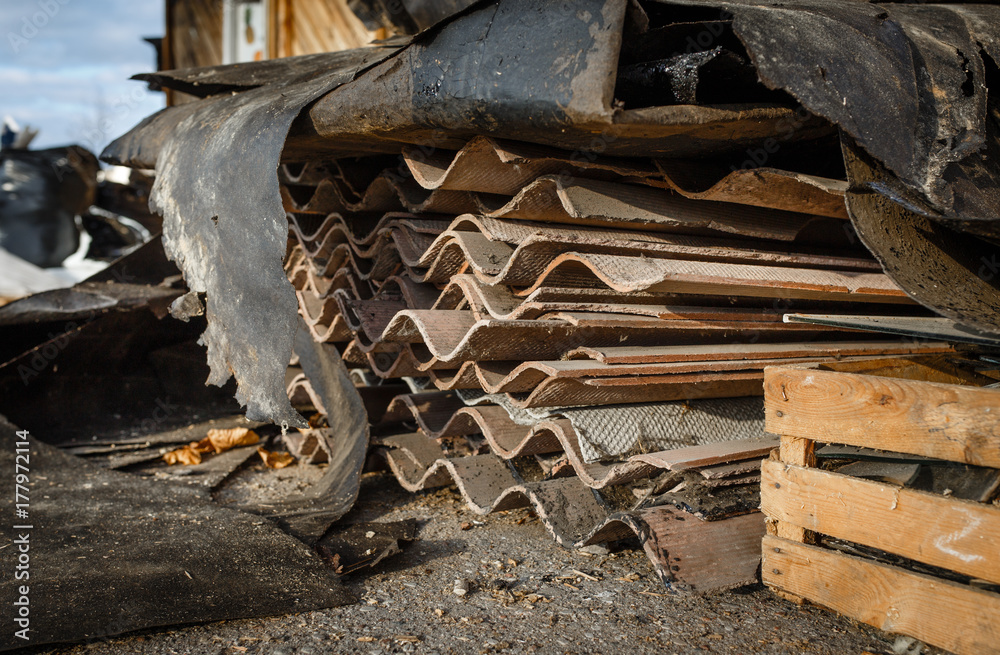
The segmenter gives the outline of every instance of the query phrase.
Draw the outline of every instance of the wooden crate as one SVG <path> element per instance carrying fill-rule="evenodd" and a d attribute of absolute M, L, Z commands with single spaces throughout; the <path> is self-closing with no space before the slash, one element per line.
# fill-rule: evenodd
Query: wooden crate
<path fill-rule="evenodd" d="M 762 508 L 768 519 L 768 532 L 763 541 L 762 581 L 785 597 L 812 602 L 889 632 L 903 634 L 959 654 L 1000 653 L 1000 594 L 819 546 L 820 534 L 861 545 L 1000 585 L 1000 507 L 848 476 L 816 468 L 816 442 L 870 448 L 1000 469 L 1000 389 L 980 388 L 996 381 L 996 371 L 978 370 L 947 355 L 884 359 L 768 368 L 765 372 L 766 429 L 781 436 L 781 446 L 762 467 Z"/>

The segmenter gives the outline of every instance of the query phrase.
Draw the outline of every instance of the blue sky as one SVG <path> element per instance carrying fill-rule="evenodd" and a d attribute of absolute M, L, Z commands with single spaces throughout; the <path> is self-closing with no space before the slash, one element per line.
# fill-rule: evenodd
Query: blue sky
<path fill-rule="evenodd" d="M 146 91 L 143 83 L 127 79 L 133 74 L 155 70 L 155 50 L 140 38 L 146 36 L 162 36 L 164 31 L 164 0 L 1 0 L 0 12 L 0 116 L 11 115 L 21 125 L 28 124 L 41 129 L 31 148 L 78 143 L 99 153 L 104 146 L 146 116 L 164 106 L 164 94 Z"/>

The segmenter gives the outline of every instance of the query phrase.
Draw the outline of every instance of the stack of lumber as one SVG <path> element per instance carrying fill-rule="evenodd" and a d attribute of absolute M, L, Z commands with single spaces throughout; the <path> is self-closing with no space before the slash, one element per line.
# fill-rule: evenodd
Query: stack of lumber
<path fill-rule="evenodd" d="M 290 237 L 285 269 L 297 293 L 300 315 L 313 340 L 336 345 L 365 399 L 375 444 L 401 485 L 411 492 L 454 483 L 472 510 L 482 514 L 530 505 L 558 543 L 573 548 L 638 536 L 663 583 L 706 591 L 754 581 L 765 522 L 757 511 L 760 458 L 776 444 L 764 434 L 761 389 L 765 366 L 951 350 L 944 344 L 890 341 L 808 324 L 784 323 L 781 311 L 791 305 L 831 312 L 910 314 L 916 309 L 865 251 L 845 241 L 842 181 L 771 169 L 762 177 L 733 171 L 714 179 L 695 164 L 682 182 L 666 171 L 684 169 L 677 162 L 585 156 L 523 143 L 477 136 L 458 150 L 407 148 L 399 158 L 376 156 L 282 166 L 281 179 Z M 289 397 L 317 428 L 288 435 L 290 450 L 309 461 L 330 461 L 322 398 L 294 366 L 288 376 Z"/>
<path fill-rule="evenodd" d="M 894 633 L 900 633 L 959 654 L 1000 653 L 1000 560 L 996 557 L 1000 529 L 1000 389 L 1000 365 L 995 357 L 917 356 L 846 363 L 810 364 L 770 368 L 765 373 L 767 429 L 780 435 L 781 447 L 762 467 L 762 507 L 768 518 L 768 533 L 763 542 L 763 582 L 784 596 L 809 601 Z"/>

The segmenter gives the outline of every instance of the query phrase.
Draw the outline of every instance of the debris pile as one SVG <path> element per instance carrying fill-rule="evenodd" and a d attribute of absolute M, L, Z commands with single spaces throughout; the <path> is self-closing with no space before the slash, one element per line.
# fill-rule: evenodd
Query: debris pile
<path fill-rule="evenodd" d="M 754 511 L 758 459 L 772 444 L 763 438 L 759 397 L 764 366 L 836 357 L 948 350 L 946 345 L 881 342 L 781 320 L 787 307 L 875 313 L 912 313 L 912 302 L 883 273 L 868 253 L 851 242 L 843 196 L 847 181 L 793 169 L 733 170 L 689 160 L 611 157 L 478 136 L 458 148 L 407 146 L 399 156 L 304 161 L 281 169 L 281 195 L 295 239 L 284 264 L 312 338 L 336 345 L 348 367 L 370 372 L 355 379 L 385 398 L 384 380 L 408 379 L 413 389 L 368 412 L 376 441 L 401 484 L 411 491 L 455 483 L 473 510 L 483 513 L 531 505 L 561 545 L 582 546 L 635 534 L 655 544 L 649 555 L 663 580 L 706 588 L 693 564 L 667 566 L 666 553 L 681 562 L 669 519 L 679 512 L 714 521 Z M 327 412 L 307 378 L 292 370 L 288 393 L 299 410 Z M 762 523 L 733 521 L 721 542 L 737 548 L 756 542 Z M 290 439 L 292 446 L 326 461 L 321 428 Z M 757 558 L 752 546 L 749 561 L 729 580 L 716 568 L 712 582 L 724 587 L 752 580 Z M 441 130 L 438 140 L 451 145 L 460 137 Z M 748 129 L 737 117 L 730 127 Z"/>
<path fill-rule="evenodd" d="M 105 159 L 157 171 L 150 204 L 164 215 L 165 245 L 191 290 L 171 306 L 178 318 L 206 315 L 210 383 L 235 377 L 249 417 L 300 429 L 285 439 L 298 458 L 329 464 L 328 495 L 341 515 L 357 493 L 357 477 L 372 445 L 408 490 L 454 483 L 477 513 L 531 506 L 563 545 L 578 547 L 637 535 L 665 583 L 707 590 L 754 580 L 759 559 L 758 460 L 767 449 L 761 398 L 765 366 L 951 351 L 953 346 L 853 332 L 836 317 L 877 316 L 889 324 L 930 318 L 929 308 L 973 331 L 997 332 L 997 281 L 971 271 L 994 248 L 997 189 L 997 126 L 987 88 L 997 80 L 996 8 L 857 3 L 849 0 L 635 2 L 591 0 L 540 8 L 526 0 L 501 0 L 434 17 L 423 32 L 369 48 L 234 66 L 160 72 L 140 78 L 201 98 L 153 115 L 108 148 Z M 784 321 L 785 312 L 824 314 L 833 325 Z"/>
<path fill-rule="evenodd" d="M 682 168 L 678 162 L 576 155 L 519 142 L 477 136 L 457 151 L 405 148 L 397 161 L 379 156 L 282 166 L 282 196 L 294 238 L 286 263 L 304 323 L 315 342 L 334 343 L 363 393 L 386 394 L 402 378 L 410 387 L 381 405 L 368 404 L 373 437 L 402 486 L 413 491 L 455 483 L 474 512 L 485 513 L 531 505 L 561 545 L 581 547 L 638 534 L 665 583 L 730 586 L 753 580 L 763 523 L 756 511 L 759 459 L 776 444 L 764 437 L 760 396 L 763 367 L 777 363 L 950 349 L 945 345 L 877 341 L 811 325 L 782 322 L 781 304 L 841 311 L 913 311 L 912 303 L 881 271 L 869 254 L 846 243 L 841 181 L 774 169 L 752 182 L 740 171 L 706 183 L 708 201 L 685 191 L 664 170 Z M 725 536 L 719 542 L 747 557 L 725 554 L 734 571 L 682 559 L 683 539 L 703 540 L 709 532 Z M 307 377 L 292 368 L 288 391 L 296 410 L 328 413 Z M 292 449 L 326 462 L 322 427 L 290 438 Z M 748 514 L 721 527 L 706 523 Z"/>

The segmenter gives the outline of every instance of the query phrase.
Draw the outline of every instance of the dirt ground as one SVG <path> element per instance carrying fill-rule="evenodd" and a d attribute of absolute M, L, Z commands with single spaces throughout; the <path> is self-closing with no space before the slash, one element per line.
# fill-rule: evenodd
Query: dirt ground
<path fill-rule="evenodd" d="M 800 654 L 894 653 L 892 637 L 817 608 L 795 606 L 758 587 L 704 597 L 667 591 L 659 582 L 641 549 L 627 546 L 612 552 L 587 553 L 562 549 L 551 540 L 543 525 L 526 509 L 481 517 L 466 509 L 455 489 L 445 488 L 413 495 L 401 489 L 388 473 L 371 473 L 365 475 L 358 504 L 345 521 L 393 521 L 415 518 L 420 526 L 418 539 L 371 572 L 346 576 L 345 583 L 359 599 L 357 604 L 302 614 L 262 619 L 237 620 L 142 633 L 73 647 L 38 650 L 52 655 L 215 654 L 317 655 L 321 653 L 611 653 L 625 648 L 631 653 L 777 653 Z M 315 467 L 292 467 L 276 472 L 254 465 L 240 472 L 217 499 L 224 504 L 275 494 L 276 488 L 307 485 L 316 474 Z M 469 591 L 462 597 L 453 592 L 457 581 L 468 583 Z"/>

